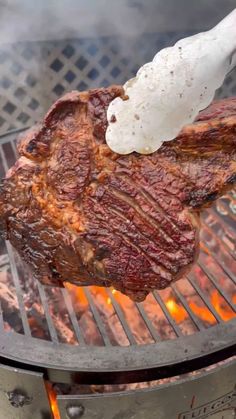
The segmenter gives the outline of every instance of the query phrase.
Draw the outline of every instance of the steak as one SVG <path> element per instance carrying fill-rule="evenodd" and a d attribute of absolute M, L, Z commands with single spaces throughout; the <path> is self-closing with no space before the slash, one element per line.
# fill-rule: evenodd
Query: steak
<path fill-rule="evenodd" d="M 65 280 L 78 285 L 112 286 L 136 301 L 142 301 L 151 290 L 164 288 L 187 273 L 198 256 L 199 245 L 200 211 L 231 187 L 236 180 L 236 97 L 216 102 L 202 112 L 192 125 L 186 126 L 175 140 L 163 144 L 159 150 L 151 155 L 139 155 L 135 153 L 123 156 L 113 153 L 105 143 L 105 134 L 107 126 L 106 111 L 111 100 L 124 94 L 122 87 L 112 86 L 81 93 L 77 92 L 69 93 L 56 102 L 48 112 L 41 126 L 35 127 L 21 137 L 18 146 L 20 157 L 2 182 L 0 194 L 0 228 L 4 238 L 8 239 L 31 269 L 41 283 L 62 287 Z"/>

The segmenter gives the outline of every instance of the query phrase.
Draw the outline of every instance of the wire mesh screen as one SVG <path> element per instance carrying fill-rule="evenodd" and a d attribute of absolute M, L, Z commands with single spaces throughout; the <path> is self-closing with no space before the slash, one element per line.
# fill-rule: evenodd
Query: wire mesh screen
<path fill-rule="evenodd" d="M 172 45 L 181 38 L 192 34 L 190 33 L 173 33 L 149 34 L 143 35 L 136 39 L 124 39 L 116 37 L 110 37 L 43 42 L 28 42 L 4 45 L 0 46 L 0 134 L 13 129 L 29 126 L 40 119 L 51 104 L 59 97 L 65 93 L 75 89 L 80 90 L 112 84 L 124 83 L 128 79 L 133 76 L 140 66 L 151 59 L 155 53 L 164 47 Z M 236 94 L 236 71 L 227 77 L 227 79 L 222 89 L 218 92 L 218 96 L 228 96 Z"/>

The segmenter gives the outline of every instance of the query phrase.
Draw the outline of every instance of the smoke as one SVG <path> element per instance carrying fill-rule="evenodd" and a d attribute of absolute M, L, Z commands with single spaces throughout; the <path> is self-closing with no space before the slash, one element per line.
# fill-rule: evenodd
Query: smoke
<path fill-rule="evenodd" d="M 13 42 L 19 40 L 34 40 L 63 39 L 81 36 L 108 35 L 115 32 L 125 36 L 133 36 L 141 33 L 147 28 L 148 24 L 146 9 L 144 2 L 137 0 L 121 0 L 117 1 L 97 0 L 43 0 L 36 2 L 29 0 L 0 0 L 0 43 Z"/>
<path fill-rule="evenodd" d="M 12 42 L 20 40 L 36 40 L 63 39 L 82 36 L 99 36 L 117 34 L 128 37 L 134 37 L 145 32 L 199 30 L 206 30 L 213 26 L 235 7 L 235 0 L 214 0 L 210 1 L 206 0 L 191 1 L 181 0 L 129 0 L 41 0 L 37 1 L 27 0 L 0 0 L 0 43 Z"/>

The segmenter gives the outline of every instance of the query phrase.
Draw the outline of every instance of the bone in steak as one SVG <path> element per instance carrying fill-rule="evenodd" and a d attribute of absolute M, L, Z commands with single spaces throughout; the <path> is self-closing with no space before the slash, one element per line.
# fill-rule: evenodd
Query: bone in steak
<path fill-rule="evenodd" d="M 66 95 L 52 106 L 40 127 L 30 130 L 19 142 L 18 149 L 21 157 L 10 170 L 2 183 L 0 195 L 1 231 L 32 269 L 37 278 L 45 284 L 63 286 L 63 280 L 79 285 L 112 286 L 138 301 L 143 300 L 151 290 L 164 288 L 185 274 L 197 258 L 199 245 L 199 211 L 218 197 L 236 181 L 236 98 L 214 102 L 208 109 L 200 113 L 198 120 L 193 124 L 184 128 L 175 140 L 164 143 L 158 151 L 148 156 L 135 154 L 120 156 L 110 151 L 105 142 L 105 132 L 107 127 L 106 110 L 111 100 L 124 94 L 119 85 L 81 93 L 75 92 Z"/>

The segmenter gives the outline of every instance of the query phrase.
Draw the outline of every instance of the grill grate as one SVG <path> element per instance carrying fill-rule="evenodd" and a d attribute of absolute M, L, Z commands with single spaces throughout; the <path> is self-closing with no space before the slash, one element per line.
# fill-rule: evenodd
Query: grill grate
<path fill-rule="evenodd" d="M 188 277 L 174 284 L 169 289 L 155 292 L 143 303 L 133 303 L 126 297 L 109 289 L 99 292 L 96 286 L 73 290 L 50 288 L 46 287 L 34 280 L 9 243 L 1 243 L 0 261 L 2 265 L 0 275 L 0 290 L 1 314 L 0 318 L 1 338 L 11 342 L 11 358 L 19 358 L 19 347 L 12 342 L 17 342 L 20 335 L 25 341 L 25 355 L 29 360 L 29 353 L 27 347 L 35 344 L 48 354 L 47 344 L 53 345 L 54 351 L 64 351 L 68 353 L 76 348 L 92 354 L 94 349 L 106 350 L 108 355 L 117 348 L 131 350 L 150 346 L 160 348 L 164 344 L 182 342 L 182 351 L 191 336 L 195 346 L 198 339 L 208 339 L 208 332 L 213 333 L 215 349 L 221 349 L 222 343 L 221 329 L 224 337 L 223 341 L 226 346 L 235 345 L 231 341 L 233 335 L 232 331 L 227 338 L 226 325 L 236 326 L 236 251 L 235 244 L 236 230 L 232 229 L 231 221 L 235 219 L 234 206 L 227 205 L 227 218 L 216 209 L 225 203 L 224 196 L 213 208 L 204 212 L 202 218 L 202 236 L 200 258 Z M 5 172 L 16 158 L 15 133 L 5 135 L 2 139 L 0 150 L 0 169 Z M 12 305 L 10 312 L 4 295 L 1 291 L 1 286 L 6 280 L 6 271 L 11 280 L 8 284 L 11 296 L 17 303 Z M 97 360 L 91 357 L 88 369 L 93 370 Z M 83 369 L 83 359 L 78 357 L 76 367 Z M 119 362 L 126 362 L 126 353 L 121 352 Z M 38 361 L 36 354 L 31 354 L 33 363 Z M 234 194 L 226 196 L 234 203 Z M 205 351 L 204 345 L 198 355 Z M 5 348 L 9 353 L 9 343 Z M 91 332 L 93 336 L 87 336 Z M 15 324 L 12 318 L 16 319 Z"/>

